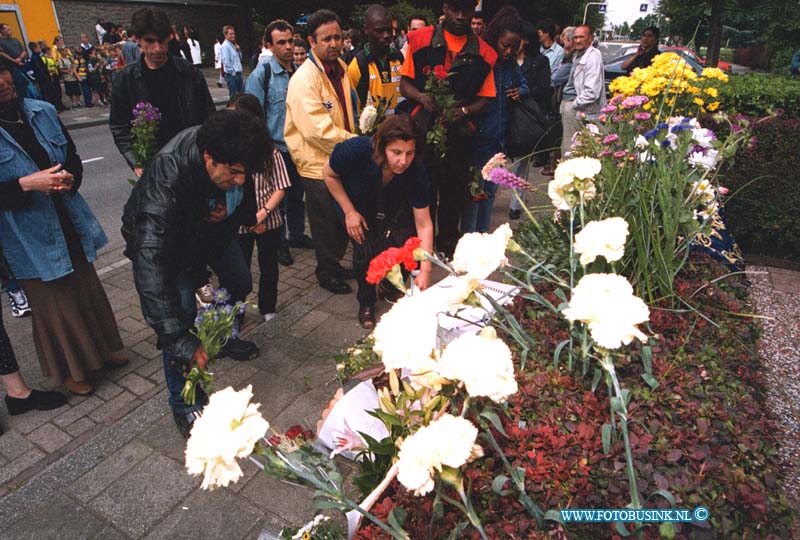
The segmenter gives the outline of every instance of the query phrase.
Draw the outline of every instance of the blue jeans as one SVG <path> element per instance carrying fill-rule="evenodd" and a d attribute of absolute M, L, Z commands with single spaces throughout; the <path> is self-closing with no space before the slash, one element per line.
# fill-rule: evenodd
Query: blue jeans
<path fill-rule="evenodd" d="M 82 91 L 83 97 L 86 107 L 90 107 L 93 106 L 92 101 L 92 91 L 90 87 L 87 79 L 80 80 L 80 84 Z"/>
<path fill-rule="evenodd" d="M 285 190 L 285 196 L 281 203 L 280 208 L 284 219 L 280 229 L 280 238 L 282 243 L 302 238 L 305 230 L 305 214 L 304 191 L 303 185 L 295 165 L 292 160 L 288 152 L 281 152 L 292 186 Z"/>
<path fill-rule="evenodd" d="M 462 213 L 461 220 L 461 230 L 462 234 L 472 232 L 488 232 L 491 224 L 491 217 L 495 196 L 499 185 L 489 182 L 483 182 L 483 189 L 487 196 L 487 198 L 477 202 L 471 201 Z"/>
<path fill-rule="evenodd" d="M 241 72 L 232 75 L 227 73 L 225 75 L 225 79 L 229 92 L 229 96 L 231 98 L 240 93 L 245 93 L 244 84 Z"/>
<path fill-rule="evenodd" d="M 186 364 L 185 359 L 174 357 L 163 350 L 162 355 L 164 364 L 165 380 L 169 393 L 169 404 L 174 413 L 183 414 L 202 409 L 209 399 L 201 386 L 197 387 L 195 405 L 188 405 L 181 395 L 186 379 L 183 372 L 183 368 Z M 190 278 L 188 273 L 184 272 L 175 280 L 180 296 L 180 305 L 183 311 L 194 320 L 196 316 L 196 306 L 194 281 Z"/>
<path fill-rule="evenodd" d="M 231 297 L 231 303 L 243 301 L 252 290 L 252 277 L 249 261 L 246 261 L 237 238 L 233 237 L 228 240 L 218 249 L 212 249 L 207 262 L 219 279 L 220 286 L 226 289 Z"/>

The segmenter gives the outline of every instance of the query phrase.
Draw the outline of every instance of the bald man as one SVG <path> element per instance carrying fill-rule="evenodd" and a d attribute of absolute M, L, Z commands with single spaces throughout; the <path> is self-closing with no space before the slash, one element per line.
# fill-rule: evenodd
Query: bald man
<path fill-rule="evenodd" d="M 370 96 L 374 102 L 382 98 L 386 99 L 388 108 L 387 113 L 392 113 L 398 101 L 403 99 L 399 92 L 400 72 L 404 57 L 393 45 L 392 14 L 384 6 L 373 4 L 365 12 L 365 26 L 366 44 L 355 56 L 349 65 L 348 74 L 352 86 L 358 95 L 361 109 L 366 106 Z"/>

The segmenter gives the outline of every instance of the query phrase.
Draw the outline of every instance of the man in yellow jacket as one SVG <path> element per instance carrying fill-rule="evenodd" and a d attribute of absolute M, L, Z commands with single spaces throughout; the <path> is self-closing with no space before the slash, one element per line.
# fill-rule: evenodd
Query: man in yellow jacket
<path fill-rule="evenodd" d="M 337 214 L 335 204 L 322 179 L 322 169 L 336 144 L 355 136 L 357 99 L 346 74 L 347 67 L 340 57 L 343 44 L 341 21 L 333 11 L 322 9 L 312 14 L 308 20 L 309 42 L 312 50 L 308 58 L 290 79 L 286 100 L 285 142 L 303 183 L 306 195 L 306 206 L 317 262 L 316 275 L 321 286 L 336 294 L 350 294 L 351 289 L 344 279 L 350 278 L 339 263 L 347 248 L 348 234 Z"/>

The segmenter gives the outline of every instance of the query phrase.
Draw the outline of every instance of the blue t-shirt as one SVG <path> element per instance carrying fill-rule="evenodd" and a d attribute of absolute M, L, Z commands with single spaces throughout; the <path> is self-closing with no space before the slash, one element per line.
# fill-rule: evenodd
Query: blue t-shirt
<path fill-rule="evenodd" d="M 404 173 L 396 176 L 383 187 L 381 170 L 372 158 L 372 138 L 363 136 L 349 139 L 336 145 L 329 159 L 330 168 L 341 178 L 345 191 L 356 209 L 369 222 L 373 221 L 376 213 L 379 190 L 384 189 L 385 211 L 387 219 L 404 221 L 410 216 L 413 221 L 413 208 L 422 209 L 430 205 L 430 190 L 427 172 L 417 158 Z M 405 214 L 406 219 L 402 219 L 401 214 Z"/>

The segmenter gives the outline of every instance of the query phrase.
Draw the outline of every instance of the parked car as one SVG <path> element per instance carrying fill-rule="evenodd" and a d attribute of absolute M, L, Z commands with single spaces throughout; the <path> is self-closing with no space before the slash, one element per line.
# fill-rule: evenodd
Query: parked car
<path fill-rule="evenodd" d="M 685 47 L 670 46 L 668 47 L 659 47 L 664 52 L 675 52 L 681 55 L 685 58 L 690 58 L 699 64 L 705 67 L 705 59 L 701 57 L 693 50 Z M 731 71 L 731 67 L 730 63 L 719 59 L 717 67 L 724 71 L 729 72 Z"/>

